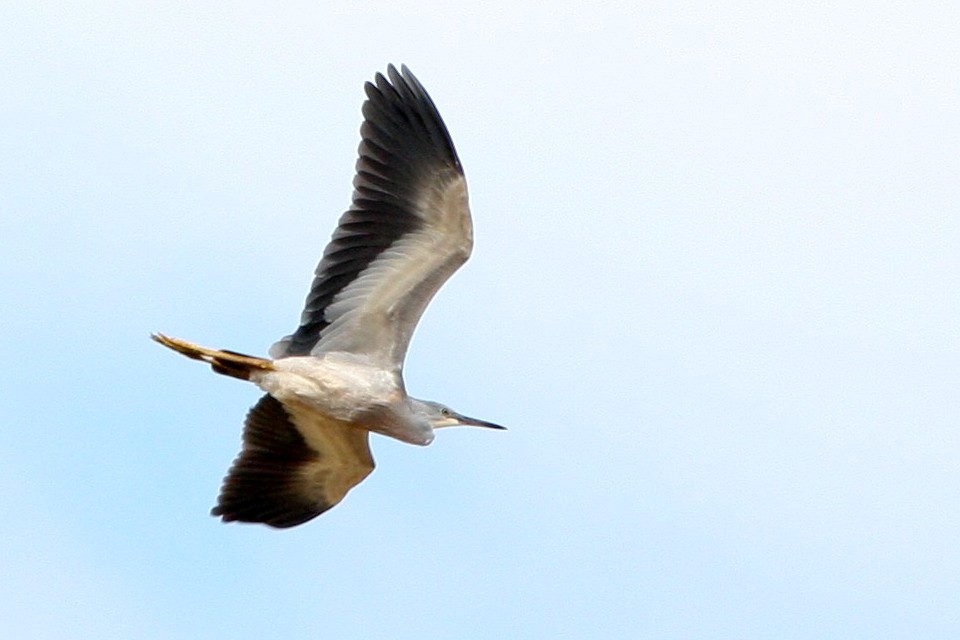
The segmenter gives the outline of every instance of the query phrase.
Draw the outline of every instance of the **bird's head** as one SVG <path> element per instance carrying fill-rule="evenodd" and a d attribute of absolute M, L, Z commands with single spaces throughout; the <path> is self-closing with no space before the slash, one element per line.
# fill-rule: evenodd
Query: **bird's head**
<path fill-rule="evenodd" d="M 420 418 L 426 420 L 433 429 L 454 426 L 474 426 L 504 430 L 503 426 L 463 415 L 438 402 L 417 400 L 413 402 L 414 413 Z"/>

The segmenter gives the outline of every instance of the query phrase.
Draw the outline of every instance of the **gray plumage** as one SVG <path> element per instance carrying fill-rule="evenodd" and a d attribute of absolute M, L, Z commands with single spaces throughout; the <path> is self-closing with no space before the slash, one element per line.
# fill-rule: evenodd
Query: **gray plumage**
<path fill-rule="evenodd" d="M 153 339 L 187 356 L 209 363 L 216 372 L 253 382 L 267 393 L 247 415 L 241 452 L 228 473 L 213 514 L 227 521 L 261 522 L 278 528 L 303 523 L 333 506 L 374 469 L 367 435 L 372 431 L 414 444 L 429 445 L 435 428 L 458 425 L 503 427 L 462 415 L 439 403 L 415 399 L 406 394 L 402 376 L 403 362 L 414 328 L 435 292 L 472 253 L 472 226 L 463 171 L 449 134 L 431 98 L 409 70 L 388 67 L 387 77 L 377 74 L 374 83 L 367 83 L 352 206 L 341 218 L 317 268 L 297 330 L 272 346 L 269 359 L 207 348 L 156 333 Z"/>

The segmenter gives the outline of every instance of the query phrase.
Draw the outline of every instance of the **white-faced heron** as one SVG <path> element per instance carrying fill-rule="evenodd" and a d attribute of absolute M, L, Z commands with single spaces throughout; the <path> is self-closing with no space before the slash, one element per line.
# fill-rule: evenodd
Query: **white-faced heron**
<path fill-rule="evenodd" d="M 209 363 L 215 372 L 252 382 L 267 392 L 247 414 L 241 451 L 229 470 L 212 513 L 226 521 L 253 522 L 288 528 L 306 522 L 332 507 L 375 468 L 367 437 L 370 431 L 422 446 L 432 442 L 435 428 L 460 425 L 503 427 L 459 414 L 444 405 L 407 396 L 402 376 L 403 362 L 414 328 L 433 295 L 472 252 L 472 226 L 463 170 L 444 123 L 426 90 L 405 66 L 399 71 L 390 65 L 387 78 L 378 73 L 374 83 L 367 83 L 352 205 L 341 218 L 317 268 L 297 330 L 270 347 L 270 359 L 206 348 L 157 333 L 154 340 L 188 357 Z"/>

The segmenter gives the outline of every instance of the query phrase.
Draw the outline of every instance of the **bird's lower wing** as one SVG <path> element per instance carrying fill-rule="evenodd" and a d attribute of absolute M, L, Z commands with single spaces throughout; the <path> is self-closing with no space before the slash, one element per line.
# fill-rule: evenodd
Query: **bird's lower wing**
<path fill-rule="evenodd" d="M 259 523 L 282 528 L 295 526 L 314 518 L 338 503 L 349 490 L 365 478 L 374 468 L 366 431 L 330 420 L 300 408 L 288 408 L 269 394 L 262 397 L 248 414 L 244 429 L 242 450 L 228 472 L 212 514 L 228 521 Z"/>

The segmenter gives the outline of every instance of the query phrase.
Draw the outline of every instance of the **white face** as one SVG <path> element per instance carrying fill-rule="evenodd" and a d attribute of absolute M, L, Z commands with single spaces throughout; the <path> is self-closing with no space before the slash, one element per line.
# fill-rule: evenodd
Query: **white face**
<path fill-rule="evenodd" d="M 435 414 L 431 416 L 431 423 L 434 428 L 453 426 L 472 426 L 496 429 L 501 430 L 505 428 L 500 425 L 462 415 L 444 405 L 437 403 L 429 403 L 429 406 L 434 410 Z"/>
<path fill-rule="evenodd" d="M 432 402 L 428 404 L 433 410 L 430 420 L 433 428 L 437 428 L 461 425 L 459 414 L 444 405 Z"/>
<path fill-rule="evenodd" d="M 474 426 L 497 429 L 505 429 L 502 426 L 481 420 L 465 416 L 444 405 L 436 402 L 415 400 L 414 402 L 419 403 L 419 415 L 426 418 L 433 429 L 454 426 Z"/>

